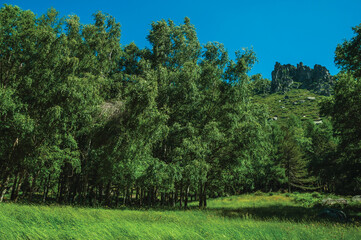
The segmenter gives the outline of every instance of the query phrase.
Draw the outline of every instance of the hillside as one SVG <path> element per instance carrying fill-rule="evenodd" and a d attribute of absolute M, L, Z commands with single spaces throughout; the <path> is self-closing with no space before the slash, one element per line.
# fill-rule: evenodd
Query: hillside
<path fill-rule="evenodd" d="M 258 103 L 265 104 L 269 107 L 269 111 L 270 115 L 269 118 L 275 120 L 283 122 L 291 115 L 294 115 L 300 118 L 302 121 L 309 120 L 315 121 L 316 124 L 322 119 L 319 114 L 319 102 L 326 97 L 325 96 L 319 95 L 305 89 L 292 89 L 285 93 L 276 93 L 265 95 L 255 95 L 253 98 L 254 101 Z"/>

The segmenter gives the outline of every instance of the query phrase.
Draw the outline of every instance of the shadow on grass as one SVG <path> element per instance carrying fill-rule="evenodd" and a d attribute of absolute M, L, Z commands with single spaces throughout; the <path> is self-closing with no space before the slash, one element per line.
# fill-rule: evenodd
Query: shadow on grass
<path fill-rule="evenodd" d="M 304 222 L 308 222 L 324 223 L 328 222 L 349 223 L 361 224 L 361 216 L 356 215 L 352 212 L 345 211 L 348 217 L 346 221 L 338 219 L 329 218 L 325 218 L 320 216 L 320 212 L 325 208 L 321 207 L 311 207 L 313 208 L 298 206 L 273 205 L 271 206 L 254 207 L 230 208 L 207 208 L 205 211 L 220 217 L 235 219 L 249 219 L 261 221 L 267 221 L 272 220 L 281 221 Z"/>
<path fill-rule="evenodd" d="M 265 220 L 275 219 L 283 221 L 292 221 L 296 222 L 309 221 L 315 221 L 319 220 L 317 216 L 320 209 L 312 208 L 308 208 L 300 206 L 293 206 L 275 205 L 263 207 L 245 207 L 233 209 L 229 208 L 209 208 L 206 210 L 221 217 L 232 218 L 250 219 L 267 221 Z"/>
<path fill-rule="evenodd" d="M 311 207 L 295 206 L 291 206 L 279 204 L 273 204 L 269 206 L 240 207 L 238 208 L 216 207 L 210 207 L 201 210 L 196 206 L 191 206 L 186 209 L 180 207 L 164 206 L 144 206 L 142 207 L 138 205 L 128 206 L 109 207 L 101 206 L 93 206 L 69 204 L 59 204 L 55 202 L 39 203 L 31 203 L 24 201 L 25 202 L 20 201 L 17 205 L 54 206 L 70 206 L 80 208 L 108 209 L 121 210 L 150 211 L 162 211 L 166 212 L 171 211 L 201 211 L 220 217 L 235 219 L 248 219 L 262 221 L 276 220 L 277 221 L 307 222 L 341 222 L 336 219 L 329 219 L 320 217 L 320 212 L 326 207 L 318 206 Z M 352 222 L 360 226 L 361 224 L 361 215 L 359 209 L 343 209 L 347 216 L 349 217 L 347 223 Z"/>

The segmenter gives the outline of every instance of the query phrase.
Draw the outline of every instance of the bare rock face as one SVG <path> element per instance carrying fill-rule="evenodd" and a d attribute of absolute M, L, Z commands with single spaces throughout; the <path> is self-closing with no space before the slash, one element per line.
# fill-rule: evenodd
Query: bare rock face
<path fill-rule="evenodd" d="M 316 64 L 313 69 L 300 63 L 296 67 L 290 64 L 282 65 L 276 61 L 275 67 L 272 72 L 271 93 L 280 92 L 286 92 L 293 88 L 297 88 L 306 89 L 313 91 L 318 94 L 324 95 L 328 95 L 332 94 L 333 84 L 333 78 L 325 67 Z"/>
<path fill-rule="evenodd" d="M 292 79 L 295 79 L 296 69 L 295 67 L 289 64 L 285 65 L 281 65 L 280 63 L 276 62 L 275 68 L 272 72 L 271 93 L 280 92 L 286 92 L 290 90 L 294 84 L 294 80 Z"/>

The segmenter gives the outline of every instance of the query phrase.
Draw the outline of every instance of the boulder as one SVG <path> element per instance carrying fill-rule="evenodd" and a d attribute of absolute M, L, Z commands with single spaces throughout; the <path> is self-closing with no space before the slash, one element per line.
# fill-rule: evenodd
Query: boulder
<path fill-rule="evenodd" d="M 361 195 L 355 195 L 357 196 L 353 196 L 352 199 L 353 202 L 361 202 Z"/>
<path fill-rule="evenodd" d="M 321 120 L 317 120 L 313 122 L 315 123 L 314 124 L 318 125 L 323 123 L 323 121 Z"/>
<path fill-rule="evenodd" d="M 348 203 L 348 201 L 347 200 L 343 198 L 336 199 L 326 198 L 328 199 L 323 199 L 321 203 L 323 204 L 321 205 L 327 206 L 331 206 L 336 204 L 347 205 Z"/>

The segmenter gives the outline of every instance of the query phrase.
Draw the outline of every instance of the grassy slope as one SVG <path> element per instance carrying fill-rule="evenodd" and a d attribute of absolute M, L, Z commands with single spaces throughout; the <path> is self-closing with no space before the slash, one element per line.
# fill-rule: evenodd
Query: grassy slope
<path fill-rule="evenodd" d="M 270 113 L 270 118 L 277 116 L 279 121 L 284 121 L 289 115 L 293 114 L 299 117 L 303 120 L 309 119 L 312 120 L 320 120 L 319 112 L 319 108 L 318 103 L 325 97 L 311 92 L 307 90 L 303 89 L 294 89 L 284 94 L 279 94 L 277 93 L 265 96 L 257 95 L 253 98 L 255 102 L 262 103 L 268 105 Z M 307 97 L 315 97 L 315 100 L 307 100 Z M 288 96 L 288 99 L 285 99 L 285 96 Z"/>
<path fill-rule="evenodd" d="M 303 207 L 284 195 L 261 196 L 243 195 L 245 196 L 222 198 L 210 200 L 208 209 L 204 211 L 194 209 L 186 211 L 144 210 L 119 210 L 48 206 L 32 206 L 12 204 L 0 204 L 0 239 L 122 239 L 126 238 L 133 239 L 289 239 L 361 239 L 360 223 L 345 224 L 322 221 L 316 217 L 317 213 L 314 209 Z"/>

